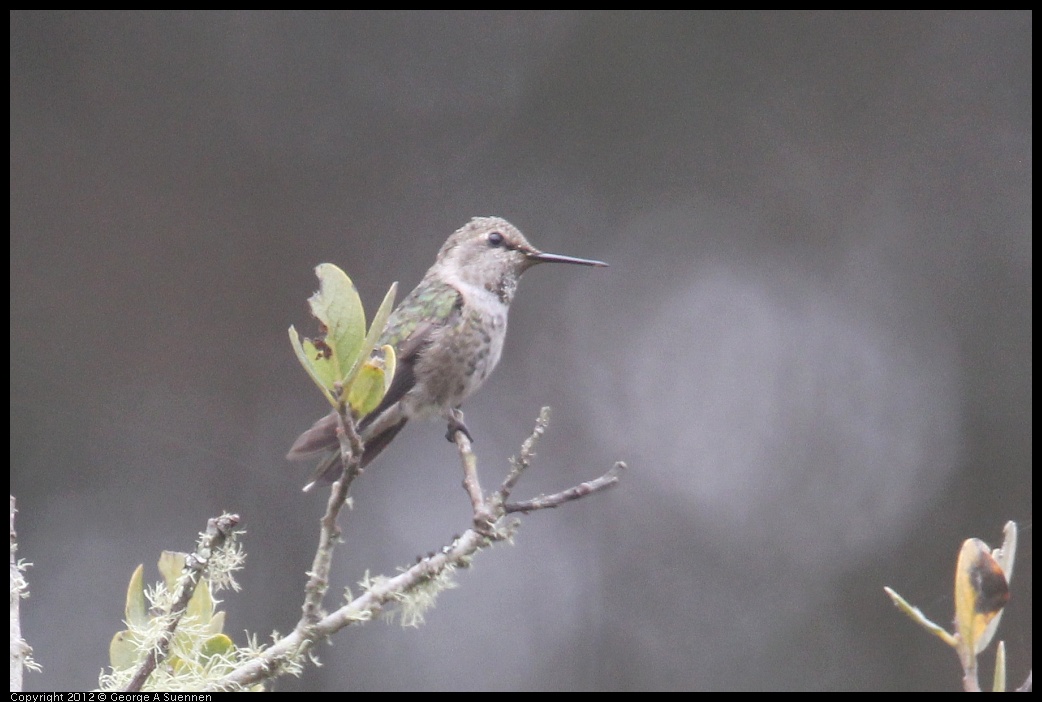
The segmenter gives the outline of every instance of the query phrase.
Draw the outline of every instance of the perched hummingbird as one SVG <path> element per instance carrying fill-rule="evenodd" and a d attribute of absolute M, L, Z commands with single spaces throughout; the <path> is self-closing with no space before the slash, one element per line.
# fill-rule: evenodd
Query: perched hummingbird
<path fill-rule="evenodd" d="M 398 362 L 391 385 L 378 407 L 360 421 L 357 428 L 364 445 L 363 467 L 387 446 L 410 418 L 441 417 L 449 421 L 449 441 L 458 429 L 471 436 L 454 410 L 483 384 L 500 359 L 506 332 L 508 311 L 522 273 L 538 263 L 555 262 L 607 267 L 603 262 L 540 252 L 531 245 L 516 227 L 498 217 L 476 217 L 447 238 L 420 284 L 395 308 L 377 345 L 394 345 Z M 304 491 L 319 483 L 332 483 L 344 471 L 337 435 L 338 418 L 334 412 L 318 420 L 296 440 L 286 457 L 292 461 L 323 457 Z"/>

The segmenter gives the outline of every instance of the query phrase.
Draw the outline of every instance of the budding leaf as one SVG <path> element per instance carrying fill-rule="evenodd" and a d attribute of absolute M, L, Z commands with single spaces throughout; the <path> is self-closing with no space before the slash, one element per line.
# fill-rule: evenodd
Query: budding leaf
<path fill-rule="evenodd" d="M 392 285 L 379 308 L 367 333 L 365 315 L 356 288 L 348 276 L 333 264 L 324 263 L 315 268 L 321 288 L 308 299 L 312 313 L 319 320 L 322 336 L 315 339 L 301 338 L 293 326 L 289 328 L 291 344 L 299 361 L 335 409 L 345 398 L 358 417 L 358 407 L 377 406 L 371 403 L 375 388 L 389 385 L 389 377 L 385 378 L 386 363 L 379 373 L 375 367 L 367 368 L 363 385 L 353 388 L 357 375 L 372 362 L 371 355 L 392 311 L 397 284 Z M 383 396 L 381 392 L 376 400 L 376 405 Z"/>
<path fill-rule="evenodd" d="M 395 364 L 395 353 L 393 347 L 385 345 L 379 354 L 372 357 L 363 364 L 352 382 L 348 396 L 348 402 L 356 418 L 364 417 L 374 410 L 380 403 L 389 387 L 390 379 L 394 372 Z"/>
<path fill-rule="evenodd" d="M 397 290 L 397 281 L 390 288 L 373 318 L 372 323 L 360 348 L 358 355 L 344 379 L 345 385 L 350 385 L 363 364 L 368 360 L 387 324 L 388 319 L 392 311 Z M 393 366 L 389 375 L 393 377 Z"/>
<path fill-rule="evenodd" d="M 139 564 L 133 573 L 128 588 L 125 609 L 126 622 L 132 626 L 144 627 L 149 620 L 148 608 L 144 592 L 143 579 L 143 565 Z"/>

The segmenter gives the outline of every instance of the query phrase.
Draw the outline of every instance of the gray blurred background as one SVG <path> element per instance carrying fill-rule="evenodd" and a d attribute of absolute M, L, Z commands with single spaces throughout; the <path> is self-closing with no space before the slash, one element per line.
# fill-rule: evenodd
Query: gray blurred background
<path fill-rule="evenodd" d="M 976 535 L 996 546 L 1008 518 L 1025 528 L 1004 625 L 1011 677 L 1021 680 L 1031 665 L 1032 14 L 1028 13 L 829 14 L 655 13 L 11 13 L 11 491 L 19 498 L 20 555 L 33 562 L 23 627 L 45 672 L 27 676 L 28 690 L 95 687 L 134 566 L 143 562 L 151 579 L 160 549 L 189 549 L 208 517 L 232 509 L 248 529 L 244 592 L 226 596 L 227 630 L 237 641 L 293 628 L 325 498 L 299 492 L 310 467 L 282 459 L 294 437 L 327 409 L 288 346 L 286 327 L 312 328 L 306 305 L 317 262 L 334 261 L 353 277 L 370 311 L 395 279 L 405 292 L 418 282 L 446 236 L 474 215 L 503 215 L 547 251 L 609 260 L 611 269 L 540 266 L 522 280 L 500 369 L 466 407 L 486 485 L 497 483 L 543 404 L 554 407 L 553 423 L 517 496 L 558 490 L 603 473 L 618 458 L 631 464 L 622 488 L 525 519 L 515 543 L 482 553 L 416 630 L 378 622 L 342 633 L 301 680 L 281 679 L 275 689 L 958 689 L 960 674 L 954 653 L 897 613 L 881 590 L 890 584 L 942 624 L 951 620 L 953 564 L 962 539 Z M 457 455 L 434 422 L 410 426 L 358 483 L 335 564 L 333 593 L 371 573 L 392 573 L 469 526 Z"/>

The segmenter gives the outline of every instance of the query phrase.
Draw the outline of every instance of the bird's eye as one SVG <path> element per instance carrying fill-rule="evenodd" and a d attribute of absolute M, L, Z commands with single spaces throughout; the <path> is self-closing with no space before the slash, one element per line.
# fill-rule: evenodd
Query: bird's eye
<path fill-rule="evenodd" d="M 496 247 L 501 246 L 504 242 L 504 238 L 502 234 L 498 231 L 494 231 L 487 235 L 487 239 L 490 245 Z"/>

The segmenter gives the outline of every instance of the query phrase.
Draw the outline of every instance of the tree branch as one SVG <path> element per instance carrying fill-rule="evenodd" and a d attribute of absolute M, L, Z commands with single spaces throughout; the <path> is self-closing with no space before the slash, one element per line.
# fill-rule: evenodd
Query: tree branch
<path fill-rule="evenodd" d="M 607 473 L 593 480 L 584 482 L 560 492 L 549 495 L 543 495 L 524 501 L 504 504 L 505 513 L 527 513 L 542 509 L 555 508 L 560 505 L 615 486 L 619 484 L 622 471 L 627 468 L 626 463 L 619 461 Z"/>
<path fill-rule="evenodd" d="M 464 469 L 464 485 L 473 506 L 473 526 L 438 551 L 430 554 L 406 570 L 391 578 L 374 578 L 365 583 L 365 591 L 331 613 L 322 614 L 320 610 L 322 597 L 328 588 L 329 567 L 334 543 L 340 534 L 335 520 L 345 500 L 350 483 L 360 472 L 361 445 L 350 418 L 341 414 L 341 447 L 345 465 L 344 476 L 333 486 L 326 513 L 322 520 L 322 534 L 307 588 L 305 615 L 294 631 L 214 683 L 209 690 L 241 689 L 272 677 L 298 662 L 315 644 L 348 626 L 370 620 L 389 605 L 408 606 L 413 596 L 427 584 L 439 588 L 438 580 L 447 577 L 455 568 L 467 565 L 473 555 L 494 542 L 508 537 L 510 529 L 494 529 L 494 525 L 510 512 L 529 512 L 556 506 L 617 485 L 624 464 L 618 463 L 605 475 L 556 494 L 508 506 L 506 498 L 534 456 L 534 446 L 547 427 L 549 408 L 543 408 L 532 434 L 523 443 L 521 453 L 501 487 L 487 498 L 483 496 L 477 478 L 477 463 L 470 440 L 462 430 L 455 431 L 454 436 Z"/>
<path fill-rule="evenodd" d="M 347 501 L 351 483 L 362 473 L 361 460 L 364 448 L 346 404 L 342 403 L 338 410 L 338 436 L 344 469 L 339 479 L 333 483 L 325 512 L 320 521 L 320 531 L 319 542 L 305 588 L 305 598 L 302 608 L 303 614 L 295 629 L 302 630 L 312 625 L 322 617 L 322 602 L 329 586 L 329 576 L 333 552 L 341 534 L 337 521 L 340 512 Z"/>
<path fill-rule="evenodd" d="M 169 653 L 170 644 L 192 597 L 198 585 L 207 573 L 212 553 L 223 546 L 233 534 L 239 522 L 238 515 L 226 515 L 208 520 L 206 531 L 202 534 L 195 551 L 186 558 L 184 571 L 180 580 L 181 593 L 168 614 L 170 621 L 157 643 L 151 649 L 125 690 L 127 692 L 139 692 L 159 663 L 163 661 Z"/>
<path fill-rule="evenodd" d="M 15 516 L 17 512 L 15 496 L 11 495 L 9 508 L 10 530 L 10 654 L 9 660 L 11 687 L 11 692 L 21 692 L 23 685 L 23 674 L 25 669 L 39 671 L 40 667 L 31 659 L 32 647 L 22 638 L 20 620 L 20 600 L 28 596 L 28 585 L 24 577 L 24 570 L 32 564 L 17 560 L 17 534 L 15 528 Z"/>

